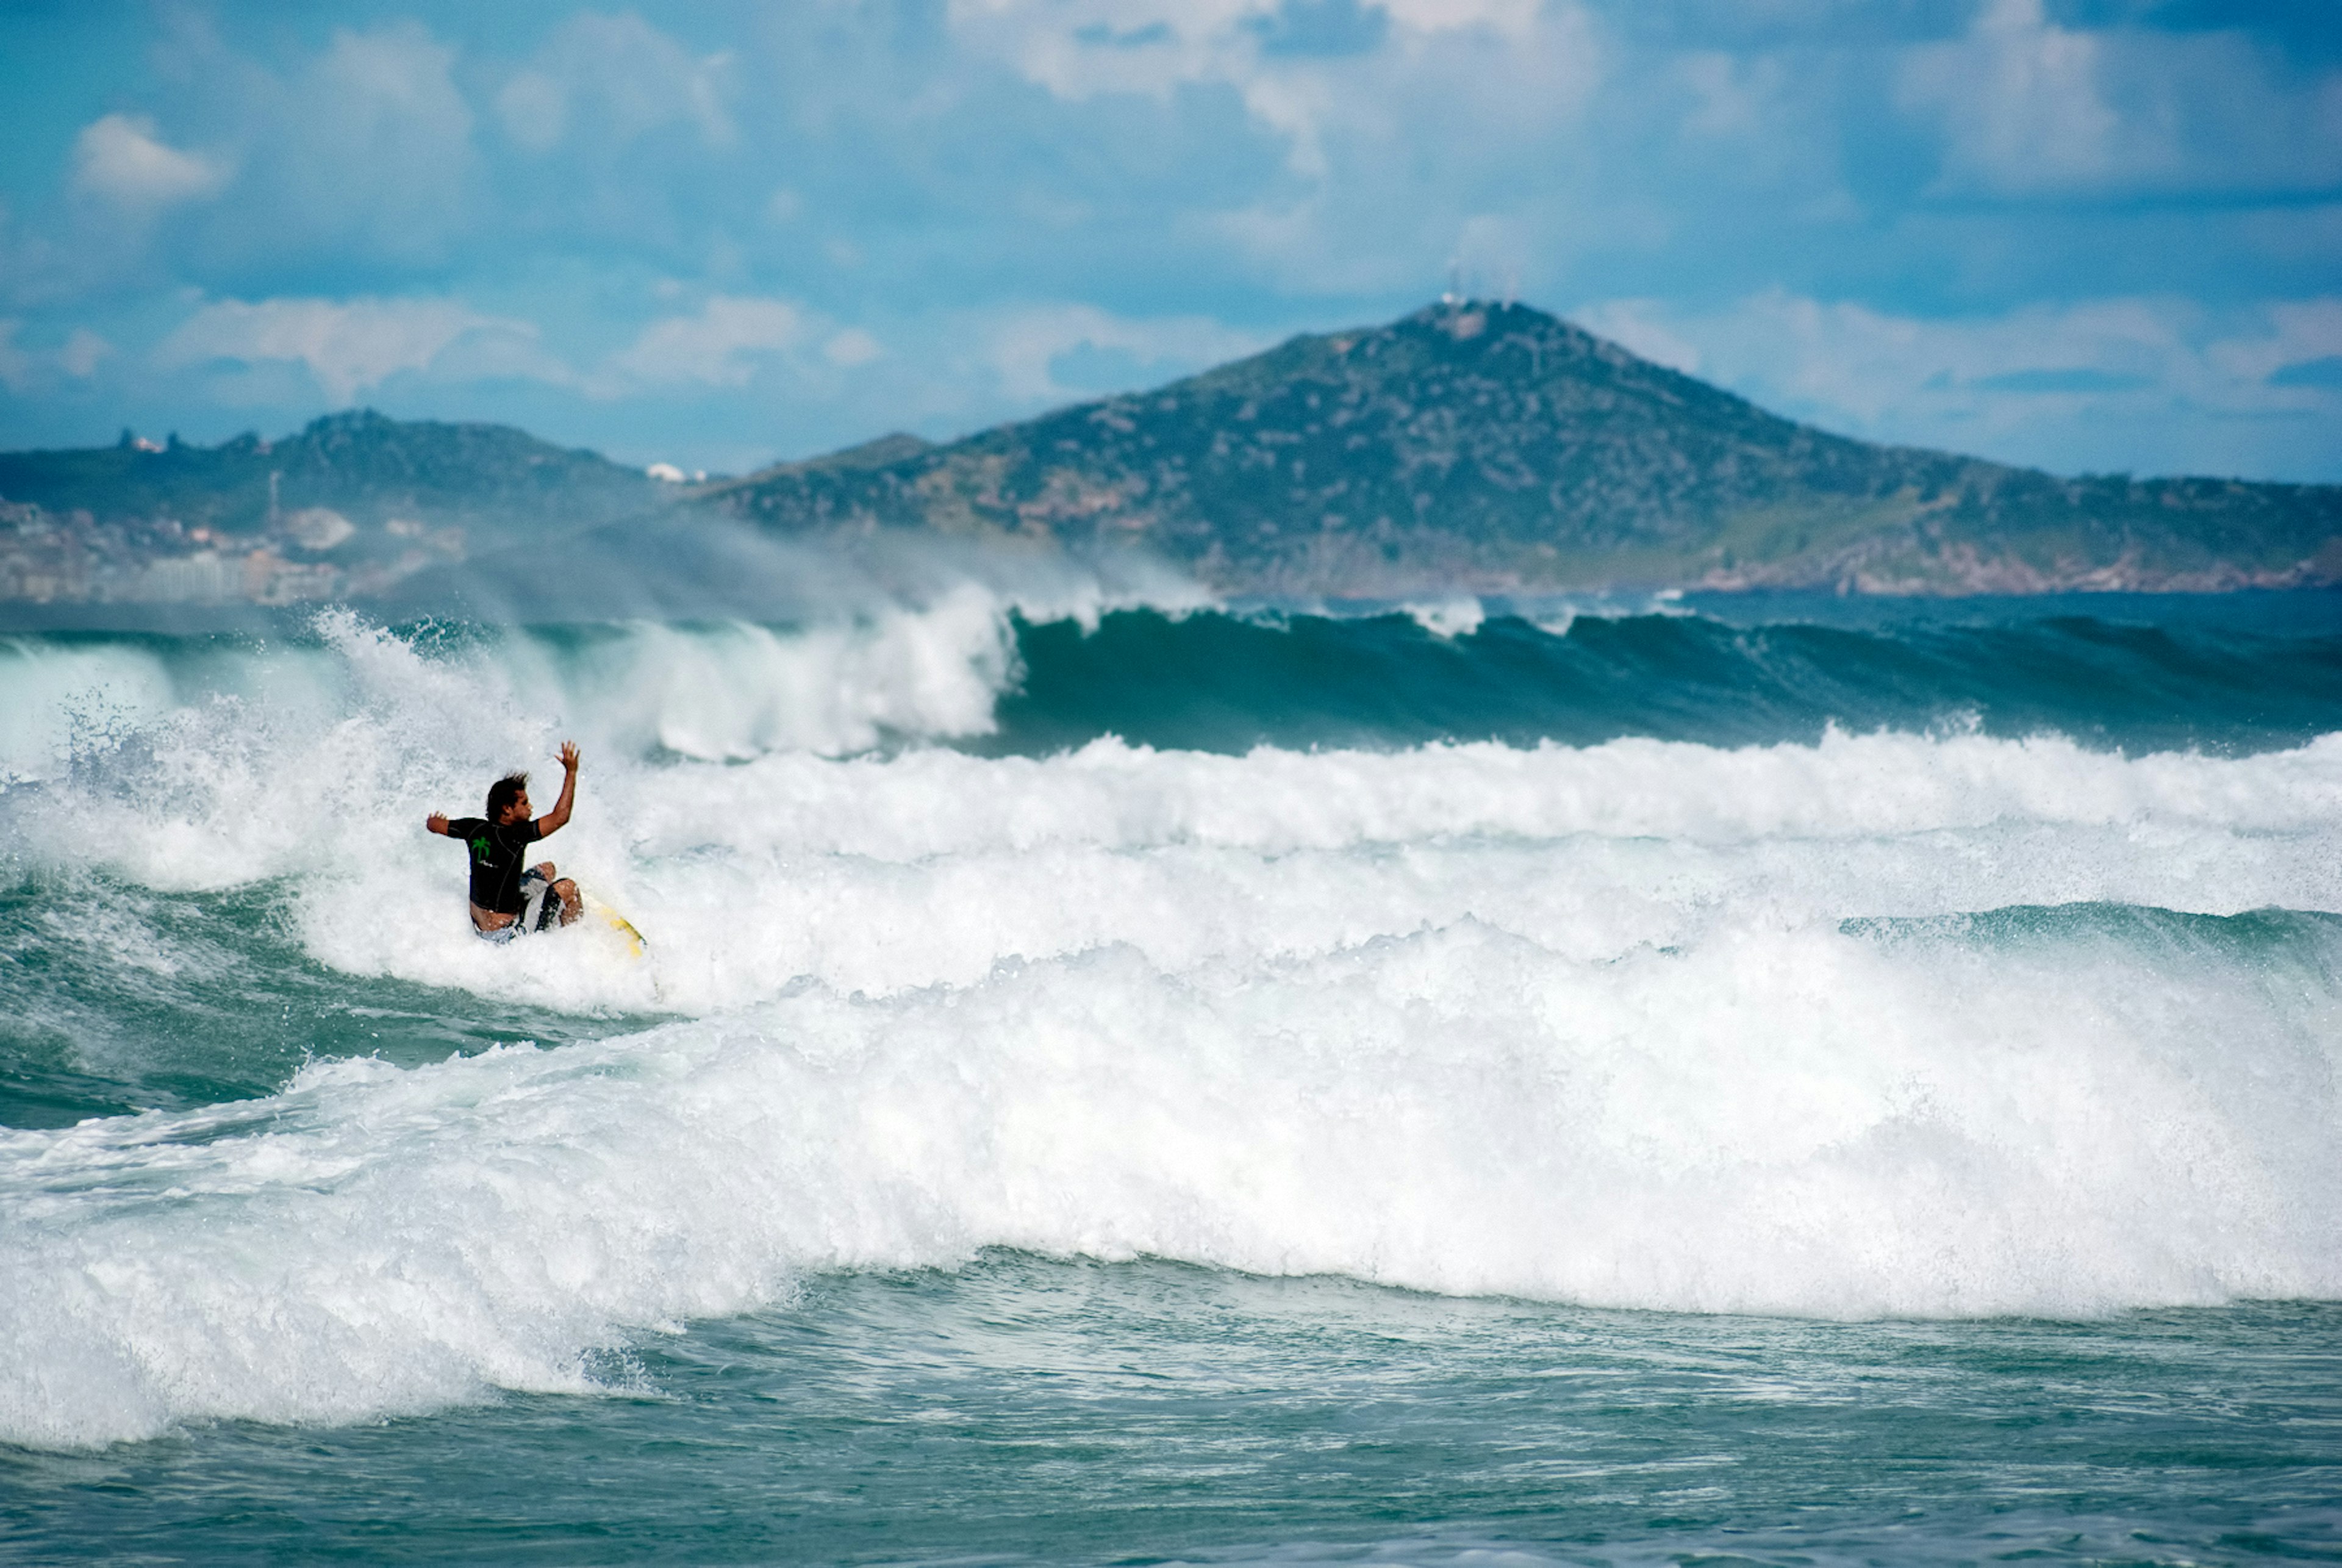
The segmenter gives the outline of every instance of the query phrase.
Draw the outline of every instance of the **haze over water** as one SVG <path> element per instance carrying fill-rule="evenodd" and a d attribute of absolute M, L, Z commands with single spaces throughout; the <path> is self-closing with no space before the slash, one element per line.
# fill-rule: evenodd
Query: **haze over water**
<path fill-rule="evenodd" d="M 8 896 L 0 907 L 0 1334 L 1 1541 L 25 1555 L 383 1553 L 506 1560 L 1314 1559 L 1635 1561 L 1721 1552 L 1763 1560 L 2242 1559 L 2336 1549 L 2342 1002 L 2342 619 L 2329 595 L 1895 606 L 1793 601 L 1171 608 L 1062 576 L 1046 590 L 962 582 L 825 618 L 377 625 L 337 611 L 259 634 L 19 634 L 0 646 Z M 586 748 L 577 818 L 546 850 L 650 939 L 640 963 L 604 928 L 492 949 L 465 928 L 459 858 L 418 825 L 571 734 Z"/>

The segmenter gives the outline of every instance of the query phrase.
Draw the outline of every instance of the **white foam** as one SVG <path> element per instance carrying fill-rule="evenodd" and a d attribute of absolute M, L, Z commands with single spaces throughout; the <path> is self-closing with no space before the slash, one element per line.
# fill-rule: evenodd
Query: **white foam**
<path fill-rule="evenodd" d="M 834 755 L 866 751 L 890 734 L 953 738 L 992 733 L 994 702 L 1010 680 L 1015 658 L 1013 636 L 998 600 L 967 585 L 917 611 L 890 607 L 864 624 L 819 626 L 790 634 L 748 624 L 685 630 L 653 624 L 636 624 L 621 639 L 588 652 L 565 684 L 549 672 L 540 689 L 563 689 L 560 708 L 589 721 L 602 744 L 633 754 L 654 746 L 700 760 L 744 759 L 786 749 Z"/>
<path fill-rule="evenodd" d="M 79 647 L 19 638 L 0 640 L 0 784 L 53 777 L 74 756 L 159 718 L 174 706 L 174 687 L 159 659 L 142 650 L 119 644 Z"/>
<path fill-rule="evenodd" d="M 370 1061 L 313 1064 L 274 1101 L 0 1137 L 0 1343 L 39 1351 L 0 1360 L 0 1436 L 49 1445 L 139 1436 L 189 1419 L 337 1420 L 520 1389 L 585 1387 L 586 1353 L 630 1331 L 773 1303 L 816 1270 L 956 1263 L 985 1244 L 1117 1258 L 1156 1254 L 1269 1273 L 1335 1272 L 1401 1285 L 1640 1307 L 1809 1313 L 2088 1313 L 2135 1303 L 2330 1295 L 2342 1287 L 2342 1167 L 2330 1010 L 2197 954 L 2146 955 L 2081 939 L 2036 955 L 1731 922 L 1691 949 L 1587 962 L 1470 919 L 1306 960 L 1163 969 L 1126 946 L 999 970 L 977 984 L 862 1000 L 819 989 L 740 1014 L 546 1053 L 521 1047 L 405 1072 Z"/>
<path fill-rule="evenodd" d="M 1787 921 L 2100 900 L 2221 914 L 2264 905 L 2330 908 L 2342 864 L 2342 736 L 2251 759 L 2091 753 L 2063 740 L 1883 734 L 1737 750 L 1630 739 L 1594 747 L 1434 746 L 1404 753 L 1159 754 L 1106 740 L 1051 759 L 985 759 L 940 749 L 827 758 L 881 723 L 961 733 L 988 722 L 987 692 L 1009 674 L 998 602 L 966 595 L 899 618 L 792 634 L 756 627 L 631 628 L 584 651 L 523 643 L 427 658 L 396 638 L 342 621 L 323 650 L 265 652 L 226 694 L 175 708 L 95 784 L 8 792 L 0 824 L 17 860 L 179 891 L 288 879 L 292 916 L 314 955 L 344 971 L 466 986 L 569 1008 L 736 1007 L 776 995 L 797 975 L 873 993 L 980 979 L 995 963 L 1128 943 L 1165 965 L 1308 954 L 1470 915 L 1588 956 L 1693 938 L 1716 911 L 1766 907 Z M 475 812 L 483 781 L 516 764 L 546 767 L 558 735 L 583 732 L 588 753 L 576 819 L 545 852 L 654 937 L 652 962 L 614 970 L 590 944 L 492 951 L 471 940 L 460 910 L 461 858 L 419 829 L 426 811 Z M 829 690 L 828 706 L 772 699 L 793 680 Z M 727 764 L 678 759 L 678 751 L 728 757 L 760 744 L 796 745 Z"/>
<path fill-rule="evenodd" d="M 94 1443 L 215 1416 L 332 1421 L 526 1388 L 584 1388 L 591 1350 L 660 1324 L 771 1303 L 820 1269 L 954 1263 L 986 1244 L 1212 1263 L 1627 1306 L 1818 1314 L 2072 1313 L 2342 1290 L 2336 936 L 2304 925 L 2285 954 L 2239 957 L 2216 939 L 2056 922 L 2023 943 L 1845 934 L 1842 920 L 2090 902 L 2207 912 L 2334 908 L 2342 872 L 2342 737 L 2249 759 L 2095 754 L 2057 739 L 1831 734 L 1817 746 L 1440 746 L 1403 753 L 1160 754 L 1107 740 L 1051 759 L 985 759 L 936 749 L 832 757 L 861 734 L 982 723 L 1006 667 L 1001 600 L 939 595 L 924 607 L 809 632 L 626 630 L 598 649 L 512 642 L 435 656 L 345 620 L 320 648 L 255 654 L 240 674 L 141 688 L 151 721 L 105 765 L 0 795 L 0 834 L 15 860 L 162 891 L 282 881 L 290 927 L 320 963 L 577 1011 L 664 1008 L 679 1021 L 619 1040 L 400 1068 L 321 1062 L 264 1103 L 0 1135 L 0 1439 Z M 652 937 L 642 964 L 588 933 L 492 949 L 465 929 L 460 852 L 420 831 L 427 809 L 467 810 L 493 774 L 596 714 L 576 819 L 546 850 Z M 767 704 L 761 693 L 803 676 L 830 705 Z M 162 959 L 124 938 L 120 963 L 168 979 Z"/>
<path fill-rule="evenodd" d="M 1435 602 L 1408 604 L 1403 606 L 1405 613 L 1426 631 L 1444 641 L 1477 632 L 1486 617 L 1482 601 L 1471 595 L 1458 595 Z"/>

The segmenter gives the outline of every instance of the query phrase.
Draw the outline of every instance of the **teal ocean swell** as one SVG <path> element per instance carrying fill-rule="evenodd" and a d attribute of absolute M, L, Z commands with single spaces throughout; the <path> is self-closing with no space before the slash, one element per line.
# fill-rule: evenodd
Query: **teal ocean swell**
<path fill-rule="evenodd" d="M 2089 744 L 2136 751 L 2198 748 L 2229 754 L 2289 747 L 2342 726 L 2342 596 L 2312 595 L 2257 618 L 2239 609 L 2218 620 L 2137 601 L 2050 614 L 2022 602 L 1967 607 L 1967 620 L 1947 620 L 1940 606 L 1909 606 L 1910 619 L 1845 625 L 1797 616 L 1745 625 L 1698 614 L 1487 617 L 1465 634 L 1442 636 L 1400 611 L 1372 616 L 1112 614 L 1091 632 L 1067 622 L 1018 627 L 1025 678 L 1001 704 L 998 748 L 1032 753 L 1113 733 L 1135 744 L 1240 752 L 1253 745 L 1386 746 L 1466 740 L 1590 744 L 1631 734 L 1726 746 L 1813 741 L 1828 726 L 1856 731 L 1974 725 L 1989 734 L 2062 734 Z"/>
<path fill-rule="evenodd" d="M 23 1560 L 622 1562 L 1617 1563 L 2301 1563 L 2342 1555 L 2342 1323 L 2330 1304 L 2135 1313 L 2107 1323 L 1838 1323 L 1588 1312 L 1516 1302 L 1421 1297 L 1333 1280 L 1265 1280 L 1155 1263 L 1107 1265 L 992 1253 L 953 1273 L 862 1273 L 826 1280 L 792 1305 L 641 1342 L 609 1369 L 616 1392 L 596 1401 L 525 1394 L 436 1416 L 304 1433 L 240 1423 L 94 1456 L 0 1453 L 0 1548 Z"/>

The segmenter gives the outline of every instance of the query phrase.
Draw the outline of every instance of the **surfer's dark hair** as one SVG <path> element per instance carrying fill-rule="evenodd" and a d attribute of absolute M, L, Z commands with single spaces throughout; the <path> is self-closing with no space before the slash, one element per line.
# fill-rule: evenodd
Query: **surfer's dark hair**
<path fill-rule="evenodd" d="M 513 772 L 492 784 L 486 798 L 486 815 L 491 824 L 501 824 L 505 813 L 525 790 L 529 775 L 525 772 Z"/>

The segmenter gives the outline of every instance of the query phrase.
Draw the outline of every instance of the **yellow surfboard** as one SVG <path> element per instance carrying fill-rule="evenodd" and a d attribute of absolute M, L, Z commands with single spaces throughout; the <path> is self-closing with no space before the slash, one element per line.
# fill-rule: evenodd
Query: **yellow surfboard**
<path fill-rule="evenodd" d="M 638 930 L 618 912 L 598 899 L 588 895 L 586 901 L 588 909 L 628 941 L 631 957 L 640 959 L 646 949 L 646 942 Z"/>

